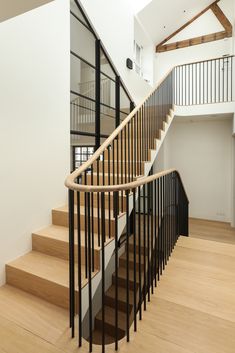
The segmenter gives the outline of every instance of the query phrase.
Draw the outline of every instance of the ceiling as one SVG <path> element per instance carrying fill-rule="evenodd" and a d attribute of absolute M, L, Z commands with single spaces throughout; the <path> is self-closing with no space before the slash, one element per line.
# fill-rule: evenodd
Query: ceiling
<path fill-rule="evenodd" d="M 213 0 L 152 0 L 143 10 L 138 13 L 138 17 L 139 19 L 150 36 L 154 44 L 159 44 L 163 40 L 174 32 L 183 25 L 190 20 L 201 11 L 213 2 Z"/>
<path fill-rule="evenodd" d="M 54 0 L 0 0 L 0 22 L 2 22 L 6 20 L 16 16 L 24 13 L 40 6 L 50 2 Z"/>

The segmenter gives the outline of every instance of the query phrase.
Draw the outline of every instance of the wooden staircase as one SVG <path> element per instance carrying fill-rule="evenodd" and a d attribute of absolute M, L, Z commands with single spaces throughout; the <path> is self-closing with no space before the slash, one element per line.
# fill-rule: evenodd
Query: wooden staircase
<path fill-rule="evenodd" d="M 61 307 L 69 309 L 69 231 L 68 227 L 69 225 L 68 204 L 52 210 L 52 225 L 41 230 L 33 232 L 32 237 L 32 251 L 7 264 L 6 267 L 6 282 L 11 285 L 37 296 Z M 97 206 L 97 199 L 94 194 L 94 233 L 94 270 L 92 273 L 92 278 L 99 272 L 100 266 L 100 247 L 98 243 L 98 219 L 100 216 Z M 115 223 L 113 215 L 113 193 L 105 195 L 105 207 L 106 229 L 108 229 L 110 212 L 109 208 L 111 209 L 110 228 L 110 234 L 106 234 L 106 245 L 113 240 Z M 155 150 L 159 150 L 161 144 L 173 118 L 173 111 L 169 112 L 155 140 Z M 148 173 L 149 165 L 152 165 L 153 161 L 152 154 L 153 150 L 148 150 L 148 160 L 137 163 L 141 172 L 140 177 Z M 85 274 L 85 236 L 81 237 L 82 275 L 82 287 L 86 286 L 87 282 Z M 81 192 L 81 206 L 80 210 L 81 214 L 81 229 L 84 235 L 85 229 L 85 206 L 84 194 Z M 125 266 L 125 259 L 121 257 L 120 266 L 120 283 L 125 283 L 124 278 L 121 274 Z M 111 299 L 112 287 L 106 294 L 107 303 L 112 303 Z M 108 156 L 106 153 L 104 167 L 106 174 L 109 167 Z M 96 332 L 99 328 L 99 314 L 95 321 Z M 93 183 L 97 183 L 97 175 L 94 167 Z M 111 151 L 110 155 L 117 156 L 117 146 L 114 146 L 115 150 Z M 123 212 L 118 216 L 120 220 L 125 217 L 125 205 Z M 86 184 L 91 184 L 91 175 L 87 175 Z M 111 175 L 110 183 L 117 179 L 117 175 Z M 105 184 L 110 180 L 107 173 L 105 176 Z M 112 306 L 109 306 L 110 314 L 106 319 L 111 318 Z M 127 164 L 127 172 L 131 165 Z M 119 159 L 119 164 L 121 169 L 121 159 Z M 75 229 L 77 226 L 75 216 Z M 121 196 L 125 199 L 125 195 Z M 146 165 L 148 166 L 146 171 Z"/>

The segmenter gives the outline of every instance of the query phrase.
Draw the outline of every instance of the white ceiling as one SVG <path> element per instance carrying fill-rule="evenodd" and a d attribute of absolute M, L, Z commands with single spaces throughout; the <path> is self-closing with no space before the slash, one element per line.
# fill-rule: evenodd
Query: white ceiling
<path fill-rule="evenodd" d="M 159 44 L 163 40 L 174 32 L 183 25 L 190 20 L 201 11 L 213 2 L 210 0 L 152 0 L 143 10 L 138 13 L 138 17 L 144 27 L 152 39 L 154 44 Z"/>
<path fill-rule="evenodd" d="M 2 22 L 6 20 L 16 16 L 40 6 L 50 2 L 54 0 L 0 0 L 0 22 Z"/>

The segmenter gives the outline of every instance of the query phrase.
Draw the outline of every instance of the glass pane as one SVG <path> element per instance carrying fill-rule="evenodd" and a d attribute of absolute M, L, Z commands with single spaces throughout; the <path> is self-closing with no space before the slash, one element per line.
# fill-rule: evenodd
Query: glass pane
<path fill-rule="evenodd" d="M 84 17 L 76 4 L 74 0 L 70 0 L 70 9 L 81 21 L 87 25 L 87 23 Z"/>
<path fill-rule="evenodd" d="M 108 106 L 115 107 L 115 82 L 111 80 L 104 75 L 101 74 L 101 81 L 100 90 L 101 102 Z"/>
<path fill-rule="evenodd" d="M 106 57 L 102 49 L 101 50 L 100 64 L 101 66 L 101 72 L 107 75 L 113 79 L 114 81 L 116 76 Z"/>
<path fill-rule="evenodd" d="M 70 15 L 71 21 L 71 50 L 84 59 L 93 65 L 95 65 L 95 38 L 93 34 L 84 26 L 72 15 Z"/>
<path fill-rule="evenodd" d="M 127 95 L 122 86 L 120 86 L 120 110 L 125 113 L 129 114 L 130 110 L 130 101 Z"/>
<path fill-rule="evenodd" d="M 101 134 L 109 135 L 114 131 L 115 127 L 115 110 L 101 105 Z"/>
<path fill-rule="evenodd" d="M 71 130 L 86 132 L 90 132 L 94 133 L 95 131 L 95 103 L 87 99 L 79 97 L 80 96 L 71 95 L 70 111 L 71 121 L 70 126 Z"/>
<path fill-rule="evenodd" d="M 95 99 L 95 69 L 86 63 L 76 57 L 72 54 L 71 55 L 71 80 L 70 87 L 71 85 L 71 90 L 90 98 Z"/>

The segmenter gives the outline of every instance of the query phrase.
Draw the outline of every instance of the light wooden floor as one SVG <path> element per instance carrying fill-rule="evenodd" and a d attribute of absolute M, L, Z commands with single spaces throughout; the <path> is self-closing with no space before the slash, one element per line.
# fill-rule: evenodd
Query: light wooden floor
<path fill-rule="evenodd" d="M 124 339 L 120 344 L 119 352 L 128 353 L 195 353 L 235 353 L 235 245 L 224 242 L 210 241 L 191 237 L 187 238 L 181 237 L 177 244 L 158 287 L 144 314 L 142 322 L 138 322 L 138 333 L 131 333 L 131 342 L 127 344 Z M 59 353 L 89 352 L 85 340 L 83 348 L 78 350 L 75 340 L 71 341 L 69 337 L 68 322 L 68 315 L 66 311 L 28 294 L 9 286 L 5 286 L 0 289 L 0 353 Z M 106 348 L 107 353 L 115 351 L 112 344 Z M 94 352 L 101 352 L 101 347 L 94 347 Z"/>
<path fill-rule="evenodd" d="M 197 219 L 191 218 L 189 222 L 190 234 L 192 237 L 209 240 L 220 242 L 224 242 L 228 243 L 235 244 L 235 228 L 231 228 L 231 227 L 228 223 L 212 221 Z"/>

